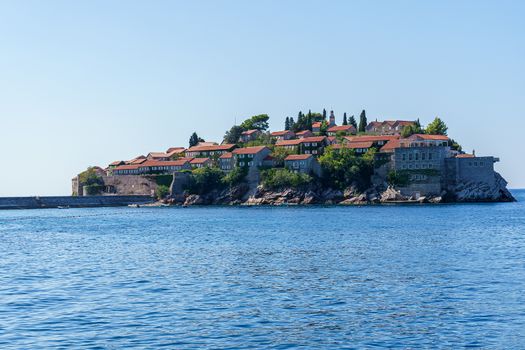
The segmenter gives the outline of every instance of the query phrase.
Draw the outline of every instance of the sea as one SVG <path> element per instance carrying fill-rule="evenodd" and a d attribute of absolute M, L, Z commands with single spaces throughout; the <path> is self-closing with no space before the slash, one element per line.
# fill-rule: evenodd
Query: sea
<path fill-rule="evenodd" d="M 525 348 L 525 190 L 515 190 L 516 203 L 428 205 L 241 207 L 197 207 L 56 209 L 0 211 L 0 349 L 266 349 L 473 348 L 510 349 Z"/>

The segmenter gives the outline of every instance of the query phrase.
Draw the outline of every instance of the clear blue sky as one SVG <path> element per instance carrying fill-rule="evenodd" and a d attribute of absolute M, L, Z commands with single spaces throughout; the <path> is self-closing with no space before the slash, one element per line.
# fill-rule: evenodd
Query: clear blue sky
<path fill-rule="evenodd" d="M 70 193 L 70 178 L 90 165 L 105 165 L 114 160 L 131 158 L 149 151 L 162 151 L 171 146 L 186 146 L 193 130 L 206 139 L 219 141 L 234 121 L 255 114 L 270 114 L 272 130 L 282 129 L 285 116 L 296 116 L 298 111 L 333 109 L 340 120 L 342 113 L 357 114 L 365 108 L 370 120 L 387 118 L 420 119 L 425 125 L 438 114 L 449 124 L 449 134 L 470 151 L 474 148 L 478 155 L 494 155 L 502 158 L 497 168 L 514 188 L 525 187 L 524 137 L 525 127 L 525 1 L 140 1 L 12 1 L 0 2 L 0 145 L 3 157 L 0 175 L 0 196 L 29 195 L 61 195 Z"/>

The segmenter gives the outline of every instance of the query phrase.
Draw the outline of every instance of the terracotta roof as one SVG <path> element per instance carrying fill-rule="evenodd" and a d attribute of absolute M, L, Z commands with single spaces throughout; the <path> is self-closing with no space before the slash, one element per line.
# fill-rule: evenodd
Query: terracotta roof
<path fill-rule="evenodd" d="M 397 120 L 397 124 L 404 126 L 412 125 L 416 123 L 415 121 L 411 121 Z"/>
<path fill-rule="evenodd" d="M 207 162 L 210 161 L 210 158 L 193 158 L 190 162 L 190 164 L 202 164 Z"/>
<path fill-rule="evenodd" d="M 340 126 L 335 126 L 331 127 L 326 131 L 330 132 L 345 131 L 346 131 L 350 130 L 355 129 L 352 125 L 342 125 Z"/>
<path fill-rule="evenodd" d="M 171 147 L 165 152 L 168 154 L 172 153 L 173 154 L 180 153 L 184 152 L 185 148 L 183 147 Z"/>
<path fill-rule="evenodd" d="M 255 154 L 265 149 L 268 149 L 268 147 L 264 146 L 254 146 L 256 147 L 251 147 L 239 148 L 235 149 L 232 153 L 235 154 Z"/>
<path fill-rule="evenodd" d="M 157 158 L 165 158 L 169 157 L 168 154 L 167 154 L 163 152 L 150 152 L 148 155 L 148 157 Z"/>
<path fill-rule="evenodd" d="M 300 143 L 311 142 L 321 142 L 325 140 L 327 138 L 324 136 L 314 136 L 312 137 L 308 137 L 298 140 Z"/>
<path fill-rule="evenodd" d="M 177 159 L 179 160 L 165 161 L 147 160 L 147 161 L 137 166 L 140 166 L 138 167 L 155 166 L 180 166 L 185 164 L 188 163 L 188 159 Z"/>
<path fill-rule="evenodd" d="M 298 160 L 305 160 L 310 158 L 313 157 L 311 154 L 301 154 L 299 155 L 289 155 L 284 159 L 285 161 Z"/>
<path fill-rule="evenodd" d="M 431 140 L 435 140 L 448 141 L 449 139 L 447 136 L 443 135 L 438 135 L 420 134 L 414 134 L 409 137 L 410 140 L 414 139 Z"/>
<path fill-rule="evenodd" d="M 351 149 L 366 148 L 370 148 L 373 146 L 373 142 L 371 141 L 364 141 L 362 142 L 349 142 L 342 145 L 334 145 L 333 148 L 336 149 L 346 148 Z"/>
<path fill-rule="evenodd" d="M 277 141 L 275 145 L 278 146 L 293 146 L 298 145 L 300 144 L 302 140 L 300 139 L 296 139 L 292 140 L 283 140 Z"/>
<path fill-rule="evenodd" d="M 115 161 L 111 163 L 110 162 L 109 166 L 115 166 L 120 165 L 124 163 L 124 161 Z"/>
<path fill-rule="evenodd" d="M 122 165 L 115 168 L 114 167 L 114 171 L 117 170 L 134 170 L 138 169 L 141 165 Z"/>
<path fill-rule="evenodd" d="M 475 158 L 475 155 L 471 154 L 459 154 L 455 157 L 458 158 Z"/>
<path fill-rule="evenodd" d="M 213 151 L 226 151 L 230 150 L 236 146 L 235 144 L 225 144 L 221 145 L 216 145 L 196 146 L 192 147 L 186 150 L 186 152 L 192 152 Z"/>
<path fill-rule="evenodd" d="M 271 133 L 271 136 L 281 136 L 285 135 L 289 133 L 292 133 L 293 135 L 293 132 L 289 130 L 285 130 L 283 131 L 276 131 Z"/>
<path fill-rule="evenodd" d="M 223 154 L 218 158 L 221 159 L 229 159 L 233 157 L 233 153 L 229 152 Z"/>
<path fill-rule="evenodd" d="M 388 141 L 401 138 L 397 135 L 366 135 L 364 136 L 346 136 L 345 139 L 351 142 L 366 142 L 370 141 L 374 142 L 381 141 Z"/>
<path fill-rule="evenodd" d="M 297 136 L 301 136 L 309 133 L 313 133 L 309 130 L 302 130 L 304 131 L 300 131 L 296 133 Z"/>
<path fill-rule="evenodd" d="M 400 140 L 396 139 L 395 139 L 387 142 L 380 150 L 382 152 L 388 152 L 400 147 Z"/>
<path fill-rule="evenodd" d="M 314 122 L 313 124 L 312 122 L 312 127 L 320 128 L 322 124 L 322 122 Z"/>
<path fill-rule="evenodd" d="M 257 132 L 258 132 L 260 131 L 256 129 L 253 129 L 249 130 L 242 132 L 242 135 L 249 135 L 253 134 Z"/>

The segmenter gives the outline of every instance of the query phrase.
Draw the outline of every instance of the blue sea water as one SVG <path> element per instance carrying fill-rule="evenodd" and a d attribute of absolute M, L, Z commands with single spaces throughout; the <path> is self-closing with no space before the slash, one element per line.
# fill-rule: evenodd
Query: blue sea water
<path fill-rule="evenodd" d="M 0 211 L 0 349 L 71 348 L 80 349 L 143 348 L 201 349 L 296 348 L 326 349 L 387 347 L 398 348 L 525 348 L 525 191 L 514 191 L 519 203 L 410 206 L 244 208 L 240 207 L 168 208 L 115 208 Z"/>

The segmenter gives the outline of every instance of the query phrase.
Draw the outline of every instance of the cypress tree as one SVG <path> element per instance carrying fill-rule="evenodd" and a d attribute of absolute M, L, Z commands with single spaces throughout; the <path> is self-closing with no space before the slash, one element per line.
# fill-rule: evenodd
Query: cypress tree
<path fill-rule="evenodd" d="M 189 147 L 193 147 L 197 145 L 200 141 L 200 139 L 195 131 L 190 137 L 189 142 Z"/>
<path fill-rule="evenodd" d="M 290 117 L 289 121 L 290 129 L 291 130 L 295 132 L 296 130 L 297 132 L 296 128 L 296 124 L 293 118 L 294 117 Z"/>
<path fill-rule="evenodd" d="M 290 118 L 288 117 L 286 117 L 285 122 L 285 129 L 283 130 L 290 130 Z"/>
<path fill-rule="evenodd" d="M 355 118 L 354 115 L 352 115 L 349 120 L 349 124 L 353 126 L 354 126 L 354 127 L 357 131 L 357 123 Z"/>
<path fill-rule="evenodd" d="M 359 132 L 365 132 L 366 130 L 367 122 L 366 113 L 364 109 L 361 113 L 360 117 L 359 128 Z"/>
<path fill-rule="evenodd" d="M 326 120 L 327 114 L 325 109 L 323 109 L 322 116 L 323 116 L 323 120 Z"/>
<path fill-rule="evenodd" d="M 348 125 L 348 123 L 347 116 L 346 111 L 343 116 L 343 120 L 342 125 Z"/>

